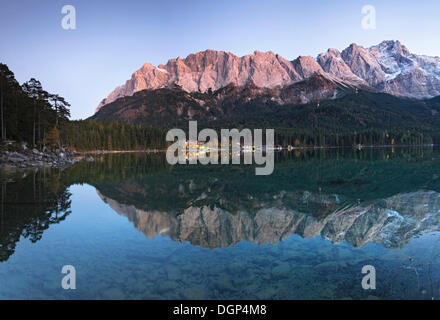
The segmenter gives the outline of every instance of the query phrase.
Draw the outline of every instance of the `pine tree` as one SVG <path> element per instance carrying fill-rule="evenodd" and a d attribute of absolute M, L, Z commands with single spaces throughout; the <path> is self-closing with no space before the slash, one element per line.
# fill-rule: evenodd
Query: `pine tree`
<path fill-rule="evenodd" d="M 7 65 L 0 63 L 0 136 L 1 140 L 5 140 L 7 132 L 6 127 L 6 121 L 5 119 L 7 114 L 17 116 L 16 108 L 17 106 L 17 97 L 19 90 L 19 85 L 14 76 L 13 72 L 8 69 Z M 15 108 L 11 108 L 14 103 L 15 101 Z"/>

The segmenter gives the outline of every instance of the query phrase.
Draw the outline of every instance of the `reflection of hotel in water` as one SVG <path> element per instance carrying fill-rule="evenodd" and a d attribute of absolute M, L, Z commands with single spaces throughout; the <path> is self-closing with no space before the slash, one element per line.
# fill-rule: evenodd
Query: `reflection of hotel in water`
<path fill-rule="evenodd" d="M 201 149 L 214 148 L 218 148 L 219 146 L 218 142 L 210 142 L 198 141 L 188 140 L 190 141 L 185 141 L 185 148 L 188 149 L 197 150 Z"/>
<path fill-rule="evenodd" d="M 204 152 L 208 152 L 213 149 L 220 150 L 222 146 L 216 141 L 208 142 L 189 140 L 184 142 L 184 148 L 186 148 L 187 152 L 193 153 Z M 252 152 L 256 150 L 266 150 L 266 146 L 264 145 L 260 147 L 256 147 L 255 145 L 241 145 L 240 143 L 236 143 L 240 150 L 244 152 Z M 271 149 L 276 150 L 281 150 L 284 149 L 280 146 L 275 146 Z M 295 148 L 288 146 L 287 150 L 292 150 Z M 232 142 L 229 142 L 229 146 L 231 147 Z"/>
<path fill-rule="evenodd" d="M 198 141 L 188 140 L 190 141 L 185 141 L 184 146 L 186 148 L 187 152 L 193 153 L 204 152 L 208 152 L 213 149 L 217 150 L 221 150 L 221 146 L 218 141 L 212 141 L 206 142 L 202 141 Z M 237 145 L 241 148 L 243 148 L 238 142 Z"/>

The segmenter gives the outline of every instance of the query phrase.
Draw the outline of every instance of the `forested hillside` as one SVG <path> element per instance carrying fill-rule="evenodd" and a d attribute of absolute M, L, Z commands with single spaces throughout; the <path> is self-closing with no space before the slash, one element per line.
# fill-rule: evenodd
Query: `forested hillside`
<path fill-rule="evenodd" d="M 147 127 L 143 127 L 139 125 L 134 125 L 115 121 L 109 122 L 103 122 L 88 120 L 86 121 L 71 121 L 66 124 L 62 131 L 61 138 L 64 144 L 78 151 L 99 150 L 134 150 L 157 149 L 164 149 L 166 146 L 166 141 L 165 139 L 166 131 L 162 129 Z"/>
<path fill-rule="evenodd" d="M 56 94 L 52 94 L 44 90 L 40 82 L 33 78 L 21 85 L 17 81 L 12 71 L 4 64 L 0 64 L 0 140 L 7 141 L 26 142 L 29 146 L 40 148 L 44 146 L 54 148 L 65 146 L 78 151 L 97 150 L 126 150 L 160 148 L 165 148 L 165 130 L 150 128 L 114 121 L 107 122 L 87 121 L 70 121 L 70 104 L 62 97 Z"/>
<path fill-rule="evenodd" d="M 199 129 L 208 127 L 217 129 L 226 128 L 274 128 L 276 133 L 275 143 L 280 145 L 307 146 L 351 146 L 360 143 L 366 145 L 425 144 L 440 143 L 440 99 L 419 100 L 395 97 L 387 94 L 347 89 L 344 97 L 306 104 L 279 104 L 263 96 L 255 95 L 248 87 L 239 92 L 234 86 L 213 92 L 202 93 L 198 92 L 188 93 L 177 87 L 172 89 L 145 90 L 128 97 L 124 97 L 102 107 L 91 119 L 108 121 L 116 119 L 138 125 L 159 127 L 165 129 L 174 128 L 187 128 L 189 120 L 197 120 Z"/>

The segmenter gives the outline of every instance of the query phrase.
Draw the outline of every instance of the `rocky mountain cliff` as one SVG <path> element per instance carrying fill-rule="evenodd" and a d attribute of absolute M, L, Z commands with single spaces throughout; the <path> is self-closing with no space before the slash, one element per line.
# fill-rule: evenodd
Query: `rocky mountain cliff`
<path fill-rule="evenodd" d="M 123 85 L 118 87 L 99 104 L 97 111 L 106 105 L 122 97 L 131 96 L 138 91 L 177 87 L 189 93 L 198 92 L 203 93 L 218 90 L 229 86 L 240 87 L 251 86 L 263 91 L 271 89 L 272 98 L 281 104 L 295 102 L 306 103 L 310 101 L 337 97 L 340 93 L 338 86 L 365 88 L 398 96 L 422 99 L 440 95 L 440 58 L 414 54 L 398 41 L 384 41 L 378 45 L 367 48 L 353 44 L 341 52 L 336 49 L 330 49 L 325 53 L 320 54 L 316 59 L 310 56 L 301 56 L 294 60 L 290 61 L 272 52 L 258 52 L 241 57 L 228 52 L 209 50 L 190 55 L 184 59 L 178 58 L 169 60 L 165 65 L 154 66 L 147 62 Z M 288 99 L 279 94 L 283 89 L 317 76 L 319 76 L 334 84 L 333 90 L 328 90 L 328 86 L 315 86 L 311 83 L 306 93 L 300 91 L 301 98 L 290 95 Z"/>

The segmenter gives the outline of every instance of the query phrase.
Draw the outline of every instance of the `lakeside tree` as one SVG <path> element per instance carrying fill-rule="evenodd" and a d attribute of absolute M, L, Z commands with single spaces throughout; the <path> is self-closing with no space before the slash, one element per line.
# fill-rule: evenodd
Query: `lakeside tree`
<path fill-rule="evenodd" d="M 70 115 L 70 104 L 62 97 L 57 94 L 51 94 L 44 90 L 39 80 L 32 78 L 20 86 L 16 80 L 14 75 L 5 64 L 0 64 L 0 140 L 12 140 L 26 142 L 31 145 L 40 147 L 44 144 L 46 135 L 54 129 L 61 130 L 68 123 Z"/>
<path fill-rule="evenodd" d="M 18 83 L 15 79 L 13 72 L 4 64 L 0 64 L 0 130 L 0 137 L 3 141 L 5 139 L 8 132 L 6 125 L 7 121 L 6 121 L 5 117 L 8 116 L 8 121 L 17 125 L 18 119 L 18 109 L 21 98 L 20 94 L 21 89 Z"/>
<path fill-rule="evenodd" d="M 55 112 L 56 121 L 55 122 L 55 126 L 58 130 L 59 129 L 60 122 L 62 125 L 68 122 L 68 121 L 70 117 L 70 109 L 69 111 L 70 104 L 62 97 L 57 94 L 51 94 L 50 96 L 49 94 L 49 99 L 53 104 Z"/>
<path fill-rule="evenodd" d="M 51 107 L 48 101 L 49 93 L 43 89 L 41 83 L 37 79 L 31 78 L 30 80 L 22 85 L 23 92 L 24 92 L 29 100 L 32 107 L 32 145 L 35 146 L 40 142 L 42 130 L 42 126 L 47 123 L 49 119 L 45 117 L 52 117 Z"/>

